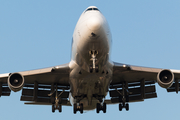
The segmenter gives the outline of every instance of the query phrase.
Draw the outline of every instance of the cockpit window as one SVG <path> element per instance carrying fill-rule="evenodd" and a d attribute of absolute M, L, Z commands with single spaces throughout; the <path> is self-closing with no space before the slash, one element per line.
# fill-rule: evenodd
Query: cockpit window
<path fill-rule="evenodd" d="M 97 8 L 93 8 L 93 10 L 95 10 L 99 11 Z"/>
<path fill-rule="evenodd" d="M 85 12 L 93 10 L 95 10 L 100 11 L 96 8 L 88 8 Z"/>
<path fill-rule="evenodd" d="M 92 8 L 89 8 L 85 11 L 89 11 L 93 9 Z"/>

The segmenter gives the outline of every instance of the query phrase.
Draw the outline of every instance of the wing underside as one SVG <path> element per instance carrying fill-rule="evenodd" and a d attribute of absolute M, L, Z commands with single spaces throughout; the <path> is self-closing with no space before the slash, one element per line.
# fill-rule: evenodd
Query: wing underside
<path fill-rule="evenodd" d="M 50 104 L 55 103 L 55 99 L 56 97 L 60 100 L 62 101 L 58 101 L 63 105 L 68 105 L 69 103 L 68 99 L 69 97 L 69 91 L 70 87 L 68 86 L 63 86 L 59 84 L 55 83 L 50 84 L 52 85 L 46 84 L 39 84 L 36 82 L 33 84 L 25 84 L 22 90 L 21 102 L 22 101 L 24 101 L 29 102 L 25 104 L 34 104 L 38 105 L 39 103 L 39 105 L 48 104 L 46 105 Z M 60 98 L 62 99 L 59 99 Z"/>
<path fill-rule="evenodd" d="M 69 64 L 63 64 L 65 65 L 60 65 L 58 66 L 41 69 L 34 70 L 28 71 L 18 72 L 18 74 L 22 75 L 24 79 L 24 84 L 22 90 L 21 102 L 22 101 L 27 101 L 32 102 L 28 104 L 51 104 L 55 101 L 55 97 L 61 98 L 60 101 L 62 105 L 69 105 L 69 101 L 68 101 L 70 85 L 69 84 L 69 73 L 70 69 L 69 68 Z M 0 96 L 9 96 L 11 92 L 11 91 L 8 86 L 8 78 L 12 73 L 8 73 L 6 74 L 0 74 Z"/>
<path fill-rule="evenodd" d="M 152 98 L 156 98 L 157 96 L 155 85 L 155 84 L 157 81 L 157 76 L 159 72 L 163 70 L 163 69 L 152 68 L 135 66 L 124 64 L 114 62 L 113 71 L 113 77 L 112 81 L 110 85 L 110 89 L 109 91 L 111 99 L 111 103 L 133 102 L 143 101 L 146 99 Z M 180 86 L 179 80 L 180 78 L 180 71 L 178 70 L 170 70 L 174 75 L 174 81 L 171 87 L 167 88 L 167 91 L 170 92 L 176 92 L 180 91 L 179 85 Z"/>

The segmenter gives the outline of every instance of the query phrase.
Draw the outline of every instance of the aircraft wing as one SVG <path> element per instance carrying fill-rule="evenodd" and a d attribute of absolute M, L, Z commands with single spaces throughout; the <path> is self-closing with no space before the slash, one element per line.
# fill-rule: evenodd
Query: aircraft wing
<path fill-rule="evenodd" d="M 179 89 L 179 83 L 178 79 L 180 79 L 180 70 L 170 70 L 154 68 L 142 67 L 124 64 L 114 62 L 113 70 L 113 74 L 112 81 L 110 85 L 110 89 L 109 91 L 112 103 L 118 103 L 123 101 L 121 99 L 123 95 L 128 96 L 129 96 L 128 101 L 129 102 L 143 101 L 144 99 L 155 98 L 157 97 L 155 86 L 156 81 L 161 87 L 162 87 L 166 88 L 168 92 L 174 92 L 178 93 Z M 167 77 L 171 80 L 165 81 L 165 84 L 160 82 L 157 78 L 164 79 L 164 76 L 165 78 L 167 73 Z M 168 84 L 168 85 L 166 84 L 167 82 Z M 172 77 L 171 75 L 172 72 Z"/>
<path fill-rule="evenodd" d="M 52 103 L 53 100 L 56 92 L 55 90 L 57 87 L 57 94 L 61 94 L 62 102 L 63 105 L 69 104 L 67 99 L 69 96 L 69 91 L 70 87 L 69 82 L 69 73 L 70 69 L 69 66 L 69 62 L 68 64 L 58 65 L 60 66 L 51 67 L 47 68 L 21 72 L 13 73 L 0 74 L 0 96 L 9 96 L 11 91 L 8 86 L 9 86 L 8 82 L 10 78 L 8 77 L 12 75 L 11 79 L 12 77 L 12 80 L 14 76 L 19 75 L 23 76 L 24 80 L 24 85 L 20 88 L 22 88 L 22 92 L 21 101 L 29 101 L 33 102 L 37 104 L 40 104 L 47 103 L 45 104 Z M 14 90 L 14 89 L 15 88 L 11 89 Z"/>

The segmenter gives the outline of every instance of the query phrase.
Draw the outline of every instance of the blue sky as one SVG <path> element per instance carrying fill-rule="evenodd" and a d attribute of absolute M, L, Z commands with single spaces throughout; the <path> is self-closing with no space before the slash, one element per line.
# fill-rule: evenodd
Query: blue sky
<path fill-rule="evenodd" d="M 77 21 L 82 12 L 89 6 L 94 5 L 99 8 L 106 18 L 109 24 L 112 34 L 113 41 L 111 58 L 113 61 L 135 65 L 160 68 L 175 69 L 180 69 L 180 19 L 180 1 L 176 0 L 172 1 L 166 0 L 153 0 L 149 1 L 145 0 L 131 0 L 127 1 L 121 0 L 92 0 L 88 1 L 80 0 L 73 1 L 57 0 L 47 1 L 49 0 L 33 0 L 29 1 L 25 0 L 0 0 L 0 73 L 5 73 L 36 69 L 58 65 L 66 63 L 70 61 L 72 35 Z M 74 116 L 72 107 L 63 107 L 63 113 L 51 113 L 51 106 L 32 106 L 24 105 L 22 101 L 20 101 L 21 92 L 16 93 L 12 92 L 10 97 L 0 97 L 0 113 L 1 119 L 11 120 L 15 118 L 19 120 L 46 119 L 84 119 L 88 120 L 93 119 L 124 119 L 128 120 L 135 119 L 143 120 L 162 119 L 179 119 L 180 95 L 173 93 L 167 93 L 165 89 L 163 89 L 156 85 L 158 98 L 146 100 L 144 102 L 134 103 L 130 103 L 130 111 L 126 112 L 124 109 L 121 113 L 118 110 L 118 105 L 111 105 L 107 107 L 107 113 L 96 114 L 96 111 L 90 111 L 82 115 L 78 113 Z"/>

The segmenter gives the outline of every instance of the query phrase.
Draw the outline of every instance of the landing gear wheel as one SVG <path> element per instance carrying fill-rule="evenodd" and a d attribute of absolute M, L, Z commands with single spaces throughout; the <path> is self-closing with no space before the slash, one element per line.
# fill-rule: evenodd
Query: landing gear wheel
<path fill-rule="evenodd" d="M 95 72 L 98 73 L 99 71 L 99 69 L 97 65 L 95 68 Z"/>
<path fill-rule="evenodd" d="M 80 107 L 80 112 L 82 115 L 83 111 L 83 104 L 81 102 Z"/>
<path fill-rule="evenodd" d="M 99 113 L 100 109 L 100 103 L 97 103 L 96 110 L 97 113 Z"/>
<path fill-rule="evenodd" d="M 129 104 L 127 102 L 126 107 L 126 111 L 129 111 Z"/>
<path fill-rule="evenodd" d="M 122 106 L 123 108 L 122 104 L 119 104 L 119 111 L 122 111 Z"/>
<path fill-rule="evenodd" d="M 89 68 L 90 73 L 94 72 L 93 71 L 93 66 L 91 64 Z"/>
<path fill-rule="evenodd" d="M 52 111 L 54 114 L 55 111 L 55 107 L 53 103 L 52 105 Z"/>
<path fill-rule="evenodd" d="M 103 103 L 103 113 L 106 113 L 106 103 Z"/>
<path fill-rule="evenodd" d="M 59 112 L 62 112 L 62 107 L 59 103 Z"/>
<path fill-rule="evenodd" d="M 77 111 L 77 104 L 75 102 L 74 107 L 73 111 L 75 115 Z"/>

